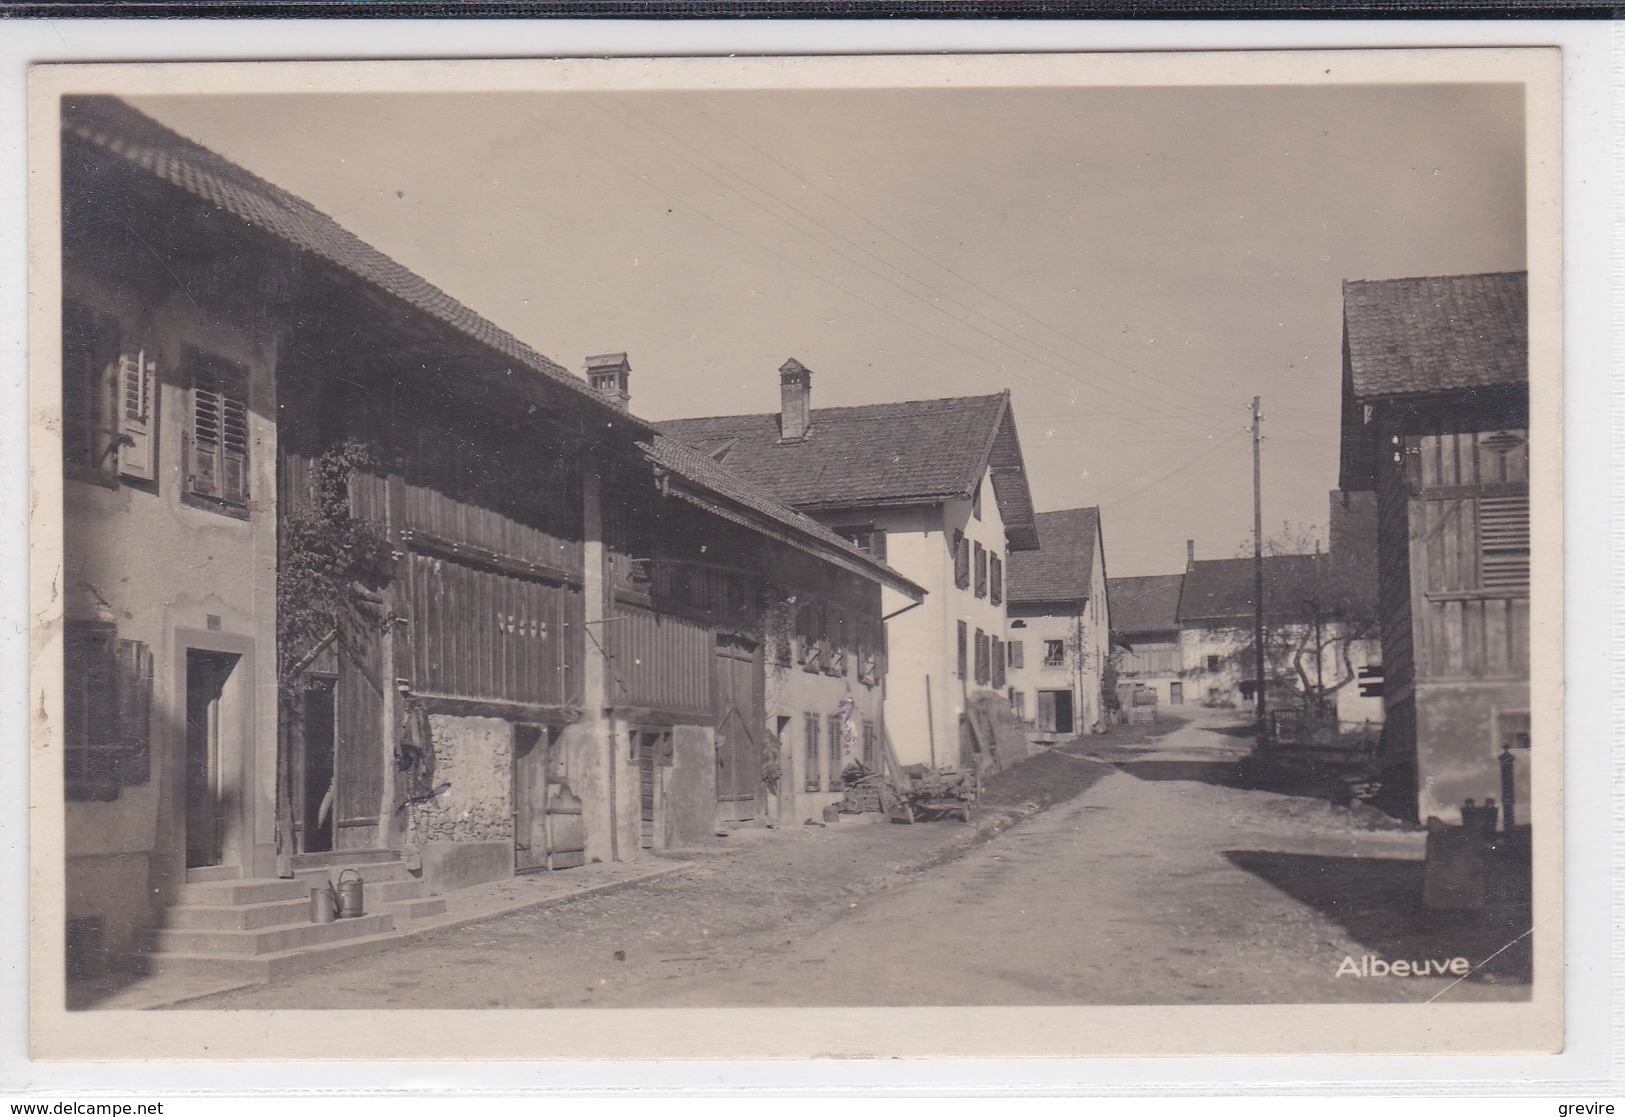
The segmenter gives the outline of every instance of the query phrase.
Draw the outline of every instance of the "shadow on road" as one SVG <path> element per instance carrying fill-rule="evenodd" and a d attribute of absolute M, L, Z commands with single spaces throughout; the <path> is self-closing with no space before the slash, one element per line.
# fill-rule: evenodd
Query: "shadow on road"
<path fill-rule="evenodd" d="M 1245 781 L 1240 765 L 1233 761 L 1155 760 L 1117 761 L 1117 768 L 1141 780 L 1158 782 L 1163 781 L 1195 782 L 1233 789 L 1247 789 L 1250 785 Z"/>
<path fill-rule="evenodd" d="M 1526 903 L 1502 903 L 1471 911 L 1437 911 L 1422 904 L 1423 862 L 1411 860 L 1335 857 L 1259 851 L 1226 851 L 1225 856 L 1234 864 L 1335 921 L 1375 955 L 1389 961 L 1467 958 L 1474 968 L 1467 981 L 1491 984 L 1527 984 L 1531 978 L 1530 909 Z"/>

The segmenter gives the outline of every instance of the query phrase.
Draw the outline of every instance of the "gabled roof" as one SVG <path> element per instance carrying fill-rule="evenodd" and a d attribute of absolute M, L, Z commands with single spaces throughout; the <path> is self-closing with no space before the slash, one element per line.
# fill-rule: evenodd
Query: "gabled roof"
<path fill-rule="evenodd" d="M 1181 623 L 1228 621 L 1249 624 L 1254 612 L 1254 559 L 1246 558 L 1195 561 L 1184 576 L 1177 616 Z M 1276 622 L 1311 619 L 1317 594 L 1327 599 L 1317 603 L 1322 616 L 1330 617 L 1343 610 L 1345 605 L 1331 579 L 1328 555 L 1266 555 L 1264 561 L 1265 619 Z"/>
<path fill-rule="evenodd" d="M 1343 295 L 1348 367 L 1353 396 L 1362 401 L 1386 397 L 1445 392 L 1526 381 L 1528 361 L 1527 272 L 1510 272 L 1502 273 L 1344 282 Z"/>
<path fill-rule="evenodd" d="M 711 512 L 765 534 L 871 580 L 880 582 L 919 601 L 925 595 L 923 588 L 807 516 L 792 509 L 696 449 L 674 439 L 659 434 L 639 444 L 652 464 L 687 483 L 686 495 Z"/>
<path fill-rule="evenodd" d="M 581 379 L 363 241 L 306 202 L 170 130 L 117 98 L 105 96 L 75 96 L 62 99 L 62 130 L 122 160 L 127 164 L 225 211 L 300 250 L 322 258 L 569 391 L 636 430 L 652 430 L 648 422 L 619 411 Z"/>
<path fill-rule="evenodd" d="M 1035 522 L 1039 543 L 1038 550 L 1008 553 L 1005 582 L 1006 599 L 1013 603 L 1078 601 L 1090 595 L 1095 554 L 1099 546 L 1099 508 L 1090 507 L 1038 513 Z"/>
<path fill-rule="evenodd" d="M 781 441 L 778 412 L 675 420 L 659 423 L 662 432 L 704 451 L 797 509 L 833 509 L 932 503 L 971 496 L 985 471 L 991 469 L 995 494 L 1012 549 L 1036 547 L 1031 499 L 1007 391 L 994 395 L 811 410 L 807 436 L 794 442 Z"/>
<path fill-rule="evenodd" d="M 1184 574 L 1143 576 L 1110 579 L 1108 584 L 1113 632 L 1131 637 L 1143 633 L 1169 632 L 1179 629 L 1179 608 Z"/>

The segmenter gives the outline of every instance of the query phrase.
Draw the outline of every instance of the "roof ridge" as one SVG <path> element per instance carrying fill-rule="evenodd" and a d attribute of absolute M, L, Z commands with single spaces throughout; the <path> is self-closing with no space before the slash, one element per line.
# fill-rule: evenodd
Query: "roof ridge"
<path fill-rule="evenodd" d="M 1008 388 L 1000 392 L 978 395 L 939 397 L 910 400 L 886 401 L 864 404 L 851 404 L 810 409 L 810 414 L 814 416 L 839 412 L 859 412 L 884 408 L 987 401 L 997 399 L 1008 394 Z M 658 425 L 674 423 L 754 419 L 771 420 L 779 417 L 779 411 L 758 412 L 678 417 L 653 421 Z"/>
<path fill-rule="evenodd" d="M 1527 268 L 1479 272 L 1408 276 L 1381 278 L 1370 278 L 1354 279 L 1346 278 L 1342 281 L 1344 286 L 1425 281 L 1448 281 L 1468 279 L 1499 277 L 1527 276 L 1528 270 Z"/>

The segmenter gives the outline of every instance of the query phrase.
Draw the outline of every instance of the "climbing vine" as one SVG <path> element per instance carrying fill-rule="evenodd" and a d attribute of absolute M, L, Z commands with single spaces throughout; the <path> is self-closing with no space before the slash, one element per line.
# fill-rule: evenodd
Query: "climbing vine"
<path fill-rule="evenodd" d="M 349 482 L 354 471 L 375 466 L 377 457 L 365 443 L 351 439 L 335 444 L 311 461 L 307 502 L 282 518 L 280 525 L 277 589 L 278 682 L 284 699 L 297 695 L 308 658 L 326 642 L 361 622 L 387 623 L 377 608 L 376 589 L 387 583 L 393 556 L 383 526 L 352 514 L 349 498 Z"/>

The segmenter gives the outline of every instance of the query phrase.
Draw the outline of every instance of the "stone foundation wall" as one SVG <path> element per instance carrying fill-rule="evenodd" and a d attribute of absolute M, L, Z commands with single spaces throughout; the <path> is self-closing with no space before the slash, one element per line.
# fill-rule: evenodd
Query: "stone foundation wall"
<path fill-rule="evenodd" d="M 433 841 L 512 841 L 512 763 L 513 727 L 506 719 L 486 717 L 469 717 L 435 714 L 429 718 L 435 758 L 435 782 L 451 786 L 427 804 L 409 807 L 408 840 L 414 846 Z"/>

